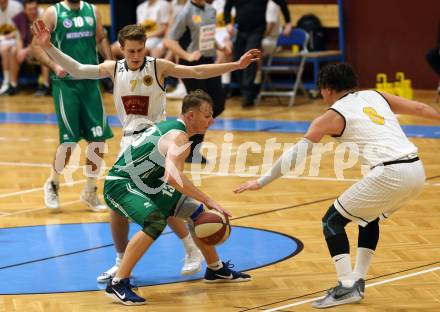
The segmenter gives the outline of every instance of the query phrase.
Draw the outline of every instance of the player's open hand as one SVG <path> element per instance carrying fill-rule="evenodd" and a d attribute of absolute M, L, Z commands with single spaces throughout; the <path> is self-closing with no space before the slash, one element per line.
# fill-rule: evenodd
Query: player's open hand
<path fill-rule="evenodd" d="M 251 63 L 259 61 L 261 56 L 261 51 L 257 49 L 251 49 L 241 56 L 240 60 L 238 61 L 240 70 L 241 69 L 244 69 L 248 67 Z"/>
<path fill-rule="evenodd" d="M 43 49 L 47 49 L 51 47 L 51 35 L 43 20 L 39 19 L 37 19 L 33 24 L 31 29 L 32 29 L 33 36 L 35 37 L 37 42 Z"/>
<path fill-rule="evenodd" d="M 244 192 L 248 190 L 252 190 L 252 191 L 261 189 L 262 187 L 258 182 L 257 180 L 250 180 L 236 188 L 235 190 L 234 188 L 234 193 L 236 193 L 236 194 Z"/>
<path fill-rule="evenodd" d="M 214 209 L 219 211 L 222 212 L 229 217 L 231 217 L 232 216 L 230 212 L 224 208 L 219 204 L 212 200 L 208 201 L 210 202 L 205 203 L 208 208 L 210 209 Z"/>

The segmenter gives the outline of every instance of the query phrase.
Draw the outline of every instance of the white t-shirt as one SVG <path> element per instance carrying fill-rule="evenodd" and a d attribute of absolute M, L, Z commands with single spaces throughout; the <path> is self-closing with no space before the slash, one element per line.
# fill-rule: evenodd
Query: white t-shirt
<path fill-rule="evenodd" d="M 137 24 L 146 25 L 152 32 L 157 28 L 158 24 L 168 24 L 170 21 L 170 8 L 169 3 L 164 0 L 157 0 L 151 4 L 149 0 L 142 3 L 138 6 L 136 10 Z"/>
<path fill-rule="evenodd" d="M 266 11 L 266 23 L 274 23 L 274 25 L 271 32 L 266 36 L 274 39 L 278 38 L 280 31 L 280 9 L 278 5 L 276 4 L 271 0 L 269 0 L 268 3 Z"/>
<path fill-rule="evenodd" d="M 335 111 L 342 115 L 345 120 L 345 128 L 340 136 L 335 138 L 339 141 L 354 144 L 353 148 L 358 149 L 360 158 L 365 165 L 374 166 L 384 162 L 396 160 L 413 153 L 417 153 L 417 147 L 412 143 L 408 139 L 401 128 L 396 116 L 392 111 L 388 103 L 379 92 L 369 91 L 361 91 L 347 94 L 333 104 L 330 109 Z"/>
<path fill-rule="evenodd" d="M 8 3 L 7 7 L 5 11 L 0 10 L 0 34 L 5 34 L 5 32 L 10 32 L 11 29 L 15 29 L 12 19 L 14 17 L 19 13 L 23 11 L 23 7 L 21 3 L 17 1 L 13 0 L 9 0 Z"/>

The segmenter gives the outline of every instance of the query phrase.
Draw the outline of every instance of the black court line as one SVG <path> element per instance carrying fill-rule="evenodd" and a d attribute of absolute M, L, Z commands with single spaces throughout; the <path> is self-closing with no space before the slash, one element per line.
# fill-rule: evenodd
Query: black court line
<path fill-rule="evenodd" d="M 76 251 L 57 255 L 52 256 L 48 257 L 31 260 L 14 264 L 1 267 L 0 266 L 0 270 L 29 264 L 48 260 L 72 255 L 100 249 L 109 247 L 114 246 L 114 242 L 110 244 L 102 245 L 101 246 L 93 247 Z M 174 232 L 164 232 L 166 233 L 162 233 L 162 235 L 172 234 Z"/>
<path fill-rule="evenodd" d="M 298 239 L 292 236 L 283 233 L 270 230 L 257 228 L 253 227 L 239 226 L 235 226 L 242 228 L 254 229 L 265 232 L 269 232 L 289 238 L 297 244 L 297 248 L 292 252 L 288 255 L 280 259 L 247 269 L 246 271 L 254 270 L 282 262 L 296 255 L 302 251 L 305 245 Z M 25 262 L 4 267 L 0 267 L 2 269 L 23 265 L 46 260 L 80 253 L 107 247 L 113 246 L 115 244 L 110 244 L 91 248 L 74 252 L 59 255 Z M 183 281 L 175 281 L 163 283 L 155 284 L 139 284 L 136 286 L 140 287 L 153 286 L 164 285 L 201 280 L 200 278 Z M 89 292 L 94 291 L 102 291 L 102 289 L 83 289 L 85 290 L 73 291 L 63 291 L 49 292 L 51 294 L 56 293 Z M 33 293 L 26 293 L 8 294 L 0 293 L 0 295 L 28 295 L 45 294 L 49 294 L 49 293 L 45 292 L 37 292 Z M 174 233 L 170 231 L 162 234 L 163 235 L 171 234 Z"/>
<path fill-rule="evenodd" d="M 279 208 L 268 210 L 262 212 L 254 213 L 234 218 L 231 218 L 231 220 L 237 220 L 255 216 L 262 215 L 270 213 L 306 206 L 331 200 L 334 200 L 338 197 L 331 197 L 309 202 Z M 114 244 L 107 244 L 104 245 L 86 249 L 64 254 L 27 261 L 2 267 L 0 267 L 0 270 L 12 267 L 43 261 L 56 258 L 85 252 L 98 249 L 103 248 L 114 246 Z M 426 180 L 434 179 L 440 177 L 440 175 L 426 178 Z M 166 232 L 161 235 L 173 234 L 171 232 Z"/>
<path fill-rule="evenodd" d="M 285 299 L 273 302 L 258 306 L 250 308 L 246 308 L 237 312 L 242 312 L 254 310 L 259 309 L 266 309 L 265 307 L 281 303 L 288 301 L 299 299 L 310 296 L 318 294 L 324 292 L 325 292 L 329 289 L 325 289 L 317 291 L 298 296 Z M 414 270 L 431 266 L 436 264 L 440 264 L 440 261 L 435 261 L 437 262 L 434 262 L 419 266 L 406 269 L 374 277 L 366 280 L 367 281 L 371 281 L 385 277 Z"/>
<path fill-rule="evenodd" d="M 293 205 L 265 211 L 242 216 L 234 218 L 231 218 L 231 220 L 237 220 L 264 214 L 291 209 L 323 202 L 336 199 L 338 197 L 330 197 L 314 201 Z M 47 260 L 70 255 L 77 254 L 93 250 L 114 246 L 114 244 L 107 244 L 104 245 L 77 251 L 59 255 L 37 259 L 1 267 L 0 266 L 0 270 L 9 268 L 28 264 Z M 297 299 L 302 297 L 307 296 L 325 291 L 326 290 L 322 290 L 312 293 L 311 293 L 297 297 L 283 300 L 282 302 L 289 300 Z M 426 180 L 434 179 L 440 177 L 440 175 L 426 178 Z M 161 235 L 173 234 L 171 232 L 166 232 Z M 302 246 L 302 242 L 296 239 L 295 241 L 299 242 Z M 260 307 L 249 308 L 252 310 Z M 287 235 L 283 233 L 275 232 L 279 234 Z M 271 230 L 259 229 L 265 231 L 269 231 Z M 391 273 L 387 275 L 397 274 L 395 273 Z M 271 304 L 267 304 L 267 305 L 260 306 L 262 307 L 266 306 Z M 304 248 L 301 246 L 300 251 Z M 251 270 L 258 269 L 258 267 Z M 247 309 L 242 311 L 248 311 Z M 285 260 L 284 258 L 280 261 Z M 412 270 L 411 268 L 407 270 Z M 274 264 L 272 263 L 267 265 Z M 274 304 L 279 302 L 275 302 Z"/>

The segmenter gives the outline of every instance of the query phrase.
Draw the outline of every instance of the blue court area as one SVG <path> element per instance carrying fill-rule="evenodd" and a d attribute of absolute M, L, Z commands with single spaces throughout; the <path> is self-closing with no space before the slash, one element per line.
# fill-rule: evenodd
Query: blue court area
<path fill-rule="evenodd" d="M 0 229 L 0 294 L 22 294 L 103 290 L 105 286 L 96 282 L 96 278 L 101 272 L 114 264 L 114 248 L 108 223 L 85 223 L 83 224 L 67 224 L 6 228 Z M 259 229 L 234 226 L 230 238 L 217 249 L 223 261 L 231 260 L 237 270 L 245 271 L 272 264 L 294 256 L 302 250 L 303 246 L 301 242 L 294 238 L 280 233 Z M 182 242 L 167 229 L 138 264 L 133 273 L 133 284 L 140 286 L 154 285 L 194 280 L 203 278 L 205 267 L 197 274 L 190 276 L 179 275 L 184 255 Z M 130 224 L 130 236 L 140 229 L 136 224 Z"/>
<path fill-rule="evenodd" d="M 213 126 L 212 125 L 209 130 L 235 131 L 257 131 L 274 132 L 297 133 L 305 133 L 311 122 L 299 121 L 262 120 L 248 119 L 227 119 L 217 118 Z M 0 123 L 31 124 L 43 124 L 56 125 L 56 117 L 54 114 L 32 113 L 20 113 L 0 112 Z M 428 138 L 440 138 L 440 126 L 403 125 L 402 127 L 407 136 L 411 137 Z M 121 127 L 120 123 L 116 116 L 109 116 L 109 122 L 112 127 Z"/>

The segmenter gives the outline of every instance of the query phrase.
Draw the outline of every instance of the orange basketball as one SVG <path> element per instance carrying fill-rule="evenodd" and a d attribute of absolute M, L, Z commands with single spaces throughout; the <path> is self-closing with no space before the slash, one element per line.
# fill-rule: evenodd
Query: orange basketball
<path fill-rule="evenodd" d="M 205 243 L 209 245 L 218 245 L 222 243 L 230 236 L 231 228 L 228 217 L 226 215 L 219 211 L 213 209 L 204 212 L 198 217 L 194 224 L 195 226 L 195 235 Z"/>

